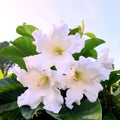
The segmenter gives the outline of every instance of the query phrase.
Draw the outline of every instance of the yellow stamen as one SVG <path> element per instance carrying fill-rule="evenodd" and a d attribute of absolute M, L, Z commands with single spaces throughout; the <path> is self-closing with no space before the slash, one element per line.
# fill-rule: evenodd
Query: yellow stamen
<path fill-rule="evenodd" d="M 45 75 L 41 75 L 40 78 L 40 84 L 44 85 L 45 84 L 49 82 L 49 77 Z"/>
<path fill-rule="evenodd" d="M 57 47 L 54 47 L 53 51 L 56 56 L 58 55 L 62 55 L 64 51 L 64 49 L 59 46 L 55 46 Z"/>
<path fill-rule="evenodd" d="M 82 77 L 82 71 L 75 71 L 75 79 L 73 80 L 77 81 L 81 79 Z"/>

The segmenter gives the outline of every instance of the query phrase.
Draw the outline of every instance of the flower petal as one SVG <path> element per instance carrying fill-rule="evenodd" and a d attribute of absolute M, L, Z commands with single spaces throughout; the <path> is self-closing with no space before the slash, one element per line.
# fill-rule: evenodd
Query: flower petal
<path fill-rule="evenodd" d="M 75 52 L 79 53 L 82 49 L 83 47 L 84 49 L 85 42 L 81 37 L 80 39 L 80 35 L 77 33 L 78 34 L 68 36 L 68 40 L 72 42 L 72 46 L 70 50 L 70 53 L 75 53 Z"/>
<path fill-rule="evenodd" d="M 27 89 L 20 97 L 19 95 L 17 102 L 19 107 L 26 105 L 30 106 L 32 108 L 30 109 L 34 109 L 41 103 L 42 99 L 42 96 L 41 96 L 39 91 L 35 91 L 30 89 Z"/>
<path fill-rule="evenodd" d="M 103 90 L 103 88 L 101 84 L 96 82 L 94 82 L 90 87 L 90 85 L 85 87 L 84 91 L 83 92 L 90 102 L 95 102 L 98 97 L 98 93 L 102 90 Z"/>
<path fill-rule="evenodd" d="M 44 108 L 47 110 L 51 111 L 55 113 L 58 113 L 62 107 L 63 102 L 63 98 L 60 94 L 60 91 L 56 88 L 54 86 L 53 90 L 54 88 L 54 91 L 50 90 L 47 94 L 44 99 L 44 106 L 45 104 Z"/>
<path fill-rule="evenodd" d="M 112 58 L 108 58 L 109 50 L 110 49 L 104 49 L 103 51 L 102 49 L 102 54 L 98 60 L 99 63 L 105 68 L 109 70 L 112 70 L 113 68 L 113 63 L 114 59 Z"/>
<path fill-rule="evenodd" d="M 61 22 L 57 25 L 53 24 L 53 29 L 51 33 L 51 39 L 54 41 L 58 40 L 57 39 L 61 40 L 62 39 L 66 39 L 67 36 L 69 32 L 69 28 L 68 27 L 64 22 Z"/>
<path fill-rule="evenodd" d="M 81 90 L 76 87 L 75 87 L 71 89 L 68 89 L 66 95 L 65 101 L 66 99 L 66 106 L 71 109 L 73 108 L 73 105 L 72 105 L 74 102 L 79 105 L 80 105 L 80 101 L 83 97 L 83 93 L 81 88 Z"/>
<path fill-rule="evenodd" d="M 38 52 L 42 52 L 44 49 L 44 47 L 45 43 L 48 39 L 47 35 L 40 30 L 35 30 L 32 34 L 35 40 L 33 43 L 36 45 L 36 49 Z"/>

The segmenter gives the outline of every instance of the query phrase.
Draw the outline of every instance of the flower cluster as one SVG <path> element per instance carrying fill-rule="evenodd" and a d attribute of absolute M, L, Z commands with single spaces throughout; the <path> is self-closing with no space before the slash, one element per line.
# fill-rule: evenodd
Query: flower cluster
<path fill-rule="evenodd" d="M 98 94 L 103 88 L 100 82 L 109 79 L 109 75 L 112 68 L 112 64 L 113 60 L 108 58 L 108 51 L 104 50 L 103 54 L 96 60 L 82 56 L 79 57 L 79 60 L 75 60 L 73 56 L 74 53 L 78 53 L 79 52 L 83 49 L 85 45 L 85 41 L 81 38 L 79 34 L 77 33 L 74 35 L 69 35 L 68 36 L 69 32 L 68 26 L 64 23 L 62 22 L 58 25 L 53 25 L 52 28 L 49 33 L 44 33 L 43 31 L 39 30 L 35 30 L 32 34 L 35 40 L 35 41 L 32 43 L 36 45 L 36 49 L 38 53 L 37 55 L 29 56 L 24 58 L 25 63 L 27 68 L 27 71 L 17 66 L 14 67 L 12 71 L 16 74 L 17 78 L 18 81 L 23 84 L 24 87 L 27 87 L 27 90 L 20 96 L 18 98 L 17 102 L 19 107 L 23 106 L 24 105 L 28 105 L 32 108 L 30 109 L 34 109 L 41 103 L 43 103 L 45 109 L 58 114 L 61 109 L 65 101 L 66 106 L 71 109 L 73 108 L 73 103 L 80 105 L 80 102 L 83 97 L 84 94 L 90 102 L 95 102 L 98 97 Z M 61 94 L 61 90 L 66 91 L 66 97 L 64 98 Z"/>

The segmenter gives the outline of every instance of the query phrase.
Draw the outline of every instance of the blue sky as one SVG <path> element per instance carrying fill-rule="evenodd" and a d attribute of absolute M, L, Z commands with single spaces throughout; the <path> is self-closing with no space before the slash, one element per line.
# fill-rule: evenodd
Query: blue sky
<path fill-rule="evenodd" d="M 16 32 L 15 30 L 17 26 L 22 24 L 24 22 L 35 25 L 41 29 L 42 27 L 44 30 L 48 29 L 51 24 L 56 23 L 57 23 L 62 20 L 66 22 L 70 28 L 71 28 L 75 27 L 81 24 L 81 21 L 84 20 L 85 22 L 85 32 L 89 31 L 95 33 L 97 37 L 104 39 L 107 43 L 100 48 L 110 47 L 110 57 L 116 58 L 115 59 L 115 66 L 120 69 L 120 46 L 119 48 L 120 42 L 120 29 L 119 31 L 120 25 L 120 12 L 119 14 L 120 8 L 120 1 L 118 0 L 66 0 L 5 0 L 1 0 L 0 3 L 0 41 L 5 41 L 5 40 L 9 41 L 14 40 L 17 36 Z"/>

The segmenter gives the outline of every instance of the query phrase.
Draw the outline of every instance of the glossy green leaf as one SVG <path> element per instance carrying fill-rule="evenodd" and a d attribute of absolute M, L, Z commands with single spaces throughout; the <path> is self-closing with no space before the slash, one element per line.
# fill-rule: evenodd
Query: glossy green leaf
<path fill-rule="evenodd" d="M 83 55 L 87 55 L 89 51 L 95 48 L 101 44 L 105 43 L 105 41 L 101 39 L 97 38 L 91 38 L 93 39 L 89 39 L 85 41 L 85 47 L 81 50 L 80 54 Z"/>
<path fill-rule="evenodd" d="M 11 60 L 19 65 L 21 68 L 26 69 L 26 68 L 23 58 L 22 54 L 13 46 L 9 46 L 11 47 L 6 47 L 6 48 L 0 51 L 0 56 L 4 57 Z M 17 55 L 17 53 L 18 53 L 18 54 Z M 19 57 L 19 55 L 20 55 L 20 56 Z"/>
<path fill-rule="evenodd" d="M 55 114 L 51 112 L 47 111 L 47 113 L 51 115 L 58 120 L 102 120 L 102 111 L 101 106 L 99 100 L 95 101 L 97 102 L 91 103 L 89 101 L 85 100 L 80 104 L 82 105 L 74 105 L 74 108 L 72 110 L 65 108 L 61 110 L 59 114 Z"/>
<path fill-rule="evenodd" d="M 74 34 L 79 33 L 80 35 L 81 31 L 81 27 L 79 26 L 73 29 L 70 29 L 70 31 L 68 35 L 76 35 Z"/>
<path fill-rule="evenodd" d="M 97 59 L 98 55 L 96 50 L 95 49 L 91 49 L 89 53 L 87 54 L 89 55 L 85 57 L 91 57 Z"/>
<path fill-rule="evenodd" d="M 105 41 L 101 39 L 97 38 L 91 38 L 93 39 L 89 39 L 85 41 L 85 45 L 84 48 L 79 52 L 81 53 L 74 53 L 73 56 L 75 60 L 78 60 L 80 56 L 83 56 L 87 58 L 88 57 L 97 58 L 97 53 L 95 49 L 93 49 L 100 45 L 104 43 L 105 43 Z"/>
<path fill-rule="evenodd" d="M 5 105 L 5 106 L 9 103 L 16 101 L 18 96 L 25 91 L 25 88 L 17 81 L 15 77 L 12 76 L 11 78 L 5 78 L 0 80 L 0 105 Z M 6 110 L 6 107 L 5 108 Z"/>
<path fill-rule="evenodd" d="M 16 30 L 17 33 L 23 36 L 27 36 L 32 37 L 32 32 L 38 29 L 37 27 L 36 29 L 36 27 L 32 25 L 28 25 L 24 23 L 22 26 L 18 26 Z"/>
<path fill-rule="evenodd" d="M 25 90 L 25 89 L 16 79 L 15 75 L 10 75 L 6 78 L 4 78 L 0 80 L 0 120 L 23 120 L 23 118 L 18 107 L 17 102 L 17 97 L 21 95 Z"/>
<path fill-rule="evenodd" d="M 90 38 L 96 38 L 95 34 L 94 34 L 90 32 L 87 32 L 84 34 Z"/>
<path fill-rule="evenodd" d="M 23 36 L 16 39 L 16 40 L 12 42 L 13 46 L 14 46 L 20 51 L 23 56 L 23 57 L 31 55 L 33 55 L 37 54 L 36 50 L 36 46 L 31 42 L 33 42 L 33 38 Z"/>
<path fill-rule="evenodd" d="M 24 64 L 23 57 L 24 57 L 37 54 L 35 45 L 33 45 L 33 38 L 22 36 L 24 37 L 20 37 L 18 38 L 14 41 L 13 41 L 11 46 L 8 46 L 4 48 L 0 51 L 0 56 L 2 56 L 11 60 L 18 64 L 21 68 L 26 69 L 25 62 Z"/>

